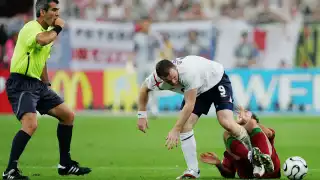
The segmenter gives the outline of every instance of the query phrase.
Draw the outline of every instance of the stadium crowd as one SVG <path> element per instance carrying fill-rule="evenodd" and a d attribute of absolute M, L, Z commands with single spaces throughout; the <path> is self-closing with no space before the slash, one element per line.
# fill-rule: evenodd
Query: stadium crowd
<path fill-rule="evenodd" d="M 64 16 L 71 18 L 85 19 L 90 20 L 113 21 L 130 21 L 139 19 L 139 17 L 148 14 L 156 21 L 166 21 L 189 20 L 209 19 L 216 20 L 222 17 L 227 17 L 247 20 L 251 20 L 260 14 L 276 8 L 283 13 L 286 11 L 294 12 L 298 10 L 302 12 L 307 16 L 320 17 L 320 2 L 315 0 L 297 0 L 293 1 L 287 0 L 133 0 L 129 1 L 119 0 L 66 0 L 64 3 Z"/>
<path fill-rule="evenodd" d="M 65 0 L 61 2 L 61 16 L 65 19 L 78 19 L 96 21 L 110 21 L 133 22 L 144 16 L 148 15 L 155 21 L 177 21 L 200 20 L 207 20 L 218 21 L 224 18 L 233 18 L 248 21 L 253 23 L 257 23 L 272 20 L 288 20 L 297 13 L 302 13 L 306 20 L 320 20 L 320 1 L 314 0 L 225 0 L 125 0 Z M 17 38 L 18 33 L 22 26 L 33 18 L 33 14 L 31 10 L 28 14 L 21 14 L 9 19 L 0 19 L 0 68 L 7 67 L 10 61 Z"/>

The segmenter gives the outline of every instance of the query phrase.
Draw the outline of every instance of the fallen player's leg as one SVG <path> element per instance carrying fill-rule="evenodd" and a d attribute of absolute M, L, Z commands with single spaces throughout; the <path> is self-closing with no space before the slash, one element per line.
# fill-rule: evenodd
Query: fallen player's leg
<path fill-rule="evenodd" d="M 260 156 L 261 160 L 265 167 L 266 171 L 267 172 L 269 173 L 274 171 L 274 165 L 271 158 L 272 152 L 272 147 L 268 139 L 261 129 L 260 127 L 257 127 L 253 129 L 250 134 L 252 143 L 255 148 L 256 146 L 255 150 L 258 152 L 255 154 L 260 154 Z"/>
<path fill-rule="evenodd" d="M 272 147 L 267 137 L 259 126 L 258 123 L 259 120 L 256 115 L 248 111 L 241 107 L 238 107 L 239 112 L 239 116 L 238 117 L 237 122 L 243 125 L 243 126 L 249 133 L 252 144 L 255 148 L 252 151 L 253 160 L 257 160 L 257 158 L 260 158 L 260 161 L 263 165 L 267 173 L 268 172 L 273 172 L 274 170 L 274 166 L 271 158 L 272 152 Z"/>
<path fill-rule="evenodd" d="M 254 168 L 252 170 L 252 165 L 248 167 L 243 168 L 243 166 L 242 165 L 237 168 L 240 174 L 247 174 L 247 170 L 251 168 L 251 175 L 253 170 L 253 175 L 256 177 L 260 177 L 264 175 L 265 171 L 264 166 L 260 157 L 261 156 L 262 156 L 261 152 L 256 148 L 254 147 L 252 150 L 252 154 L 249 150 L 243 143 L 232 136 L 227 132 L 224 132 L 224 140 L 226 147 L 227 151 L 236 158 L 246 163 L 241 163 L 244 164 L 254 164 Z"/>
<path fill-rule="evenodd" d="M 249 151 L 248 149 L 243 143 L 232 136 L 226 131 L 224 133 L 224 139 L 226 147 L 226 149 L 232 152 L 232 154 L 233 154 L 240 158 L 247 159 L 248 157 Z"/>

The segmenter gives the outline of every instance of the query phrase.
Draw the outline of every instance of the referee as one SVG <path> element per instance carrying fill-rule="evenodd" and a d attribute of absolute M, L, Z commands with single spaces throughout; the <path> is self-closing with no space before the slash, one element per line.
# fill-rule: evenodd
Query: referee
<path fill-rule="evenodd" d="M 13 57 L 12 58 L 10 70 L 11 74 L 6 84 L 6 90 L 10 103 L 15 114 L 23 127 L 18 131 L 13 140 L 9 161 L 7 168 L 3 174 L 3 179 L 7 179 L 14 180 L 14 179 L 25 180 L 30 179 L 26 176 L 23 176 L 17 167 L 18 161 L 32 135 L 33 135 L 37 128 L 37 117 L 36 110 L 42 114 L 47 114 L 58 119 L 59 123 L 57 129 L 57 135 L 59 143 L 60 157 L 60 162 L 58 166 L 58 173 L 61 175 L 82 175 L 90 173 L 92 169 L 85 167 L 80 167 L 78 162 L 72 160 L 70 154 L 70 148 L 74 118 L 74 114 L 57 94 L 50 89 L 50 83 L 48 78 L 46 62 L 50 55 L 51 48 L 54 41 L 62 30 L 64 26 L 64 21 L 59 16 L 58 0 L 37 0 L 36 7 L 37 20 L 31 21 L 23 26 L 19 34 Z"/>

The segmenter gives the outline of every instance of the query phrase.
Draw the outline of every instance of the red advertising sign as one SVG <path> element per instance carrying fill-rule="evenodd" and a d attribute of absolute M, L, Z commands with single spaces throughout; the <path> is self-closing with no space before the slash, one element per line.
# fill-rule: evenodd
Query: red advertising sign
<path fill-rule="evenodd" d="M 9 70 L 4 69 L 0 69 L 0 104 L 1 102 L 0 109 L 0 114 L 12 114 L 12 109 L 7 97 L 7 95 L 5 89 L 5 85 L 6 81 L 8 78 L 10 74 Z"/>

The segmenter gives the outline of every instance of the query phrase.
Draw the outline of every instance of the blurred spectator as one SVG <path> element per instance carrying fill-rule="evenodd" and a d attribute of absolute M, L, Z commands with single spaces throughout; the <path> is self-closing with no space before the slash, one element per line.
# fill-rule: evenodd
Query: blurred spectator
<path fill-rule="evenodd" d="M 286 2 L 283 0 L 272 1 L 266 0 L 262 0 L 262 4 L 258 7 L 262 6 L 261 10 L 260 8 L 258 14 L 255 19 L 255 22 L 258 23 L 263 23 L 280 22 L 285 23 L 289 21 L 291 17 L 290 12 L 290 8 L 288 3 L 284 3 Z"/>
<path fill-rule="evenodd" d="M 243 32 L 241 35 L 241 40 L 240 44 L 236 47 L 235 52 L 235 57 L 237 58 L 236 67 L 241 68 L 245 68 L 250 67 L 256 64 L 256 59 L 258 55 L 258 52 L 253 43 L 251 43 L 248 39 L 248 34 L 247 32 Z"/>
<path fill-rule="evenodd" d="M 230 0 L 229 6 L 230 10 L 230 16 L 233 18 L 239 18 L 243 17 L 243 9 L 244 8 L 240 7 L 239 2 L 239 0 Z"/>
<path fill-rule="evenodd" d="M 261 2 L 261 0 L 250 0 L 246 6 L 245 7 L 244 12 L 244 16 L 245 20 L 246 20 L 250 21 L 255 19 L 258 15 L 258 14 L 262 12 L 264 8 L 263 9 L 263 5 L 259 2 Z"/>
<path fill-rule="evenodd" d="M 320 1 L 318 0 L 317 5 L 314 10 L 313 14 L 313 18 L 316 20 L 320 20 Z"/>
<path fill-rule="evenodd" d="M 2 24 L 0 26 L 0 63 L 3 63 L 3 61 L 5 54 L 5 44 L 8 38 L 5 26 L 6 25 Z"/>
<path fill-rule="evenodd" d="M 81 16 L 81 9 L 80 7 L 84 7 L 86 4 L 78 2 L 80 0 L 65 0 L 64 7 L 65 5 L 64 11 L 60 11 L 60 15 L 64 18 L 80 18 Z M 83 9 L 85 8 L 81 8 Z"/>
<path fill-rule="evenodd" d="M 115 0 L 115 2 L 111 4 L 110 8 L 109 9 L 109 19 L 115 21 L 123 21 L 128 19 L 129 17 L 129 10 L 127 6 L 125 5 L 123 0 Z"/>
<path fill-rule="evenodd" d="M 88 20 L 92 21 L 96 21 L 98 17 L 100 17 L 102 14 L 102 9 L 100 5 L 99 4 L 98 5 L 96 0 L 88 0 L 90 1 L 88 5 L 86 7 L 84 11 L 85 13 L 85 19 Z"/>
<path fill-rule="evenodd" d="M 10 64 L 12 56 L 13 56 L 14 50 L 18 37 L 18 32 L 13 32 L 9 38 L 6 42 L 5 46 L 6 52 L 4 59 L 4 62 L 8 64 Z"/>
<path fill-rule="evenodd" d="M 183 54 L 184 56 L 189 55 L 200 55 L 203 50 L 205 50 L 205 47 L 203 45 L 202 46 L 198 40 L 198 35 L 197 31 L 190 31 L 189 34 L 189 40 L 186 44 L 183 49 Z"/>
<path fill-rule="evenodd" d="M 148 15 L 148 11 L 146 7 L 146 6 L 142 0 L 133 0 L 132 6 L 130 11 L 130 15 L 132 21 L 133 19 L 134 21 L 138 20 L 142 17 Z"/>
<path fill-rule="evenodd" d="M 150 13 L 153 20 L 160 21 L 166 21 L 170 19 L 171 14 L 173 10 L 174 5 L 172 0 L 157 0 L 157 1 L 151 9 Z"/>
<path fill-rule="evenodd" d="M 103 11 L 101 16 L 97 18 L 97 21 L 108 21 L 109 19 L 109 11 L 110 5 L 108 4 L 104 4 L 103 7 Z"/>
<path fill-rule="evenodd" d="M 167 60 L 173 59 L 175 58 L 174 53 L 174 48 L 171 42 L 170 43 L 169 35 L 167 34 L 162 34 L 163 40 L 163 46 L 161 50 L 160 51 L 160 57 L 163 59 L 169 59 Z"/>
<path fill-rule="evenodd" d="M 222 4 L 220 8 L 220 15 L 223 17 L 231 17 L 231 9 L 229 5 L 227 4 Z"/>
<path fill-rule="evenodd" d="M 206 18 L 211 19 L 215 19 L 220 16 L 220 12 L 219 5 L 218 7 L 215 1 L 217 0 L 206 0 L 207 4 L 203 4 L 203 11 Z"/>
<path fill-rule="evenodd" d="M 182 0 L 180 4 L 177 6 L 178 7 L 174 9 L 173 13 L 173 17 L 176 19 L 184 19 L 186 14 L 187 13 L 189 12 L 192 6 L 192 0 Z"/>
<path fill-rule="evenodd" d="M 307 17 L 312 16 L 312 11 L 310 7 L 311 6 L 305 3 L 303 3 L 300 1 L 298 2 L 297 3 L 297 7 L 301 12 L 303 15 Z"/>
<path fill-rule="evenodd" d="M 7 33 L 10 34 L 11 34 L 15 32 L 19 32 L 20 30 L 24 25 L 26 23 L 30 20 L 30 17 L 26 16 L 28 15 L 23 14 L 19 14 L 13 18 L 10 19 L 7 25 L 7 30 L 8 28 Z"/>
<path fill-rule="evenodd" d="M 285 69 L 289 68 L 288 64 L 287 64 L 286 60 L 281 60 L 279 65 L 279 69 Z"/>
<path fill-rule="evenodd" d="M 191 9 L 186 13 L 184 19 L 187 20 L 200 20 L 205 18 L 205 15 L 202 10 L 201 4 L 198 2 L 194 2 L 192 5 Z"/>

